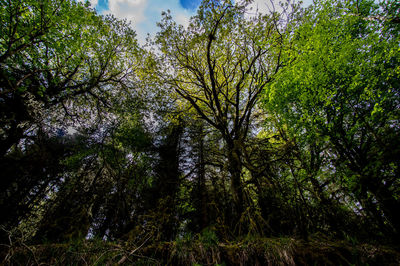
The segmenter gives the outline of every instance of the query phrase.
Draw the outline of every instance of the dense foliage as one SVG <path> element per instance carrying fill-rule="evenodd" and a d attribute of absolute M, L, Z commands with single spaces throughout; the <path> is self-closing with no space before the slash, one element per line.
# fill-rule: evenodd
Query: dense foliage
<path fill-rule="evenodd" d="M 232 264 L 302 264 L 399 263 L 400 209 L 400 5 L 395 1 L 316 1 L 308 9 L 289 2 L 278 5 L 267 14 L 259 14 L 249 10 L 247 2 L 204 0 L 187 28 L 176 23 L 168 12 L 164 12 L 158 35 L 144 47 L 140 46 L 130 25 L 111 16 L 100 16 L 87 5 L 71 0 L 10 0 L 0 2 L 0 170 L 0 244 L 3 263 L 36 263 L 51 256 L 47 263 L 73 264 L 88 260 L 92 264 L 132 262 L 131 256 L 151 264 L 225 263 Z M 89 253 L 75 258 L 66 254 L 78 254 L 64 248 L 76 248 Z M 61 254 L 60 260 L 45 252 L 45 243 L 55 254 Z M 109 251 L 110 261 L 102 256 Z M 377 248 L 379 244 L 393 248 Z"/>

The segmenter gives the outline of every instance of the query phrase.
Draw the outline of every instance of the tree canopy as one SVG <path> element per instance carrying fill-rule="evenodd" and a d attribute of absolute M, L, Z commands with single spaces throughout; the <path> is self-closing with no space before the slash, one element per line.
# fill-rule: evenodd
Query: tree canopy
<path fill-rule="evenodd" d="M 334 264 L 397 264 L 400 260 L 398 250 L 400 231 L 400 111 L 400 64 L 399 4 L 395 1 L 315 1 L 308 9 L 290 1 L 275 5 L 265 15 L 249 9 L 250 1 L 204 0 L 187 27 L 176 24 L 169 11 L 163 11 L 158 34 L 143 47 L 137 42 L 135 30 L 131 25 L 110 15 L 100 15 L 86 4 L 71 0 L 8 0 L 0 3 L 0 168 L 2 174 L 0 192 L 0 250 L 5 264 L 40 264 L 42 259 L 51 264 L 79 264 L 73 256 L 49 257 L 38 246 L 50 244 L 77 246 L 89 254 L 106 251 L 95 258 L 82 254 L 83 261 L 90 264 L 104 263 L 187 264 Z M 92 243 L 101 243 L 99 247 L 90 248 Z"/>

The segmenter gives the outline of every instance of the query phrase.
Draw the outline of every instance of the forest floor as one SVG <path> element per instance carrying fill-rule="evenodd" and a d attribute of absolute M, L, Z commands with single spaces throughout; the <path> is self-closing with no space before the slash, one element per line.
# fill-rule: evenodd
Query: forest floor
<path fill-rule="evenodd" d="M 322 238 L 314 238 L 307 241 L 290 238 L 256 238 L 239 241 L 222 243 L 213 241 L 195 240 L 178 240 L 170 242 L 156 242 L 150 243 L 146 241 L 136 244 L 129 242 L 114 242 L 98 240 L 84 240 L 59 244 L 26 245 L 20 242 L 2 249 L 2 264 L 7 265 L 400 265 L 400 248 L 374 244 L 358 243 L 341 240 L 334 241 Z"/>

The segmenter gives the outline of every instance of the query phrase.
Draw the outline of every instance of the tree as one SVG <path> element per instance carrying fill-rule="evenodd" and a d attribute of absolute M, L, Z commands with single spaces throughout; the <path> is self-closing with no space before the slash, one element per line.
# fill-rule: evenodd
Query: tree
<path fill-rule="evenodd" d="M 54 187 L 60 188 L 68 179 L 63 175 L 66 168 L 62 161 L 67 156 L 77 155 L 75 143 L 62 143 L 68 126 L 79 124 L 83 128 L 92 128 L 94 124 L 106 124 L 117 117 L 116 111 L 127 98 L 133 97 L 134 69 L 138 63 L 136 55 L 139 49 L 135 37 L 135 33 L 126 22 L 120 21 L 111 16 L 104 17 L 100 16 L 83 4 L 72 0 L 60 0 L 24 1 L 15 1 L 2 1 L 0 5 L 0 20 L 2 24 L 0 34 L 0 164 L 6 168 L 5 177 L 1 179 L 0 200 L 0 208 L 3 214 L 1 224 L 6 227 L 15 226 L 46 200 L 50 191 L 54 191 Z M 39 156 L 35 161 L 32 156 Z M 16 209 L 14 213 L 9 209 Z"/>
<path fill-rule="evenodd" d="M 76 134 L 72 137 L 63 137 L 73 143 L 73 152 L 62 160 L 63 169 L 62 178 L 53 187 L 52 196 L 47 200 L 42 198 L 43 214 L 35 227 L 34 241 L 48 241 L 61 242 L 73 239 L 81 239 L 89 235 L 110 239 L 123 238 L 138 222 L 138 216 L 143 204 L 143 193 L 151 181 L 150 170 L 150 160 L 147 155 L 152 140 L 139 122 L 131 118 L 114 125 L 100 125 L 85 134 Z"/>
<path fill-rule="evenodd" d="M 99 17 L 95 12 L 75 1 L 68 0 L 18 1 L 2 1 L 0 13 L 0 19 L 3 26 L 0 31 L 0 62 L 1 66 L 0 75 L 0 108 L 1 118 L 0 155 L 4 156 L 10 148 L 39 127 L 49 126 L 49 120 L 60 118 L 61 122 L 66 117 L 76 119 L 80 118 L 89 119 L 93 118 L 92 114 L 102 106 L 107 107 L 110 103 L 109 97 L 116 94 L 115 88 L 121 85 L 132 72 L 135 62 L 135 54 L 138 50 L 134 31 L 124 22 L 119 21 L 112 17 Z"/>
<path fill-rule="evenodd" d="M 285 32 L 289 21 L 283 22 L 283 16 L 277 13 L 266 15 L 257 14 L 253 17 L 248 17 L 246 11 L 246 4 L 234 4 L 230 1 L 204 1 L 187 29 L 177 25 L 168 13 L 163 13 L 163 20 L 159 25 L 161 29 L 156 38 L 156 42 L 162 53 L 161 59 L 166 68 L 161 68 L 159 74 L 165 82 L 183 101 L 187 101 L 196 112 L 199 118 L 203 120 L 211 127 L 218 132 L 225 143 L 225 151 L 230 175 L 232 196 L 236 206 L 236 215 L 240 218 L 245 202 L 242 179 L 243 163 L 243 149 L 245 144 L 252 132 L 253 117 L 260 94 L 282 65 L 281 52 Z M 287 19 L 291 20 L 291 14 L 287 13 Z"/>
<path fill-rule="evenodd" d="M 281 128 L 287 128 L 291 138 L 295 140 L 311 153 L 313 147 L 316 154 L 310 154 L 310 158 L 324 158 L 317 169 L 320 173 L 328 173 L 329 178 L 325 184 L 333 183 L 343 201 L 349 203 L 349 198 L 344 200 L 343 196 L 348 195 L 357 202 L 349 206 L 362 205 L 361 211 L 371 218 L 370 223 L 374 224 L 386 235 L 399 235 L 400 216 L 396 210 L 400 207 L 398 197 L 399 163 L 399 81 L 398 77 L 400 56 L 398 32 L 393 32 L 394 22 L 388 19 L 378 20 L 374 17 L 391 17 L 398 11 L 392 1 L 381 2 L 382 9 L 372 1 L 355 1 L 350 3 L 339 1 L 329 1 L 325 3 L 318 1 L 306 18 L 305 22 L 293 35 L 293 46 L 284 53 L 293 62 L 281 71 L 274 82 L 267 87 L 264 94 L 266 110 L 273 113 Z M 318 182 L 317 187 L 323 188 L 322 174 L 318 174 L 313 179 Z M 392 10 L 392 14 L 380 14 L 381 10 Z"/>
<path fill-rule="evenodd" d="M 25 145 L 23 149 L 15 149 L 0 161 L 0 165 L 2 170 L 2 186 L 0 196 L 0 210 L 4 215 L 1 216 L 0 223 L 4 228 L 11 228 L 17 225 L 22 221 L 28 219 L 32 221 L 36 219 L 35 215 L 41 212 L 41 202 L 58 183 L 66 169 L 65 165 L 62 164 L 62 160 L 72 154 L 74 149 L 74 143 L 70 140 L 47 135 L 43 132 L 39 132 L 32 140 L 32 143 Z M 0 236 L 1 241 L 5 240 L 1 231 Z"/>

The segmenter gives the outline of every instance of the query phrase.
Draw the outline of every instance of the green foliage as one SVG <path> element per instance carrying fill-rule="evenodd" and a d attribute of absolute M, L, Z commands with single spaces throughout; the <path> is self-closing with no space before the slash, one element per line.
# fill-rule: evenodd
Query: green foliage
<path fill-rule="evenodd" d="M 283 69 L 264 93 L 264 106 L 276 119 L 269 122 L 279 128 L 285 128 L 290 139 L 294 139 L 301 149 L 309 151 L 302 152 L 314 168 L 317 180 L 334 184 L 340 183 L 339 189 L 346 191 L 363 205 L 364 209 L 378 208 L 385 213 L 393 227 L 394 232 L 398 232 L 398 217 L 392 214 L 393 208 L 399 204 L 397 197 L 398 185 L 393 182 L 398 168 L 393 162 L 398 160 L 398 129 L 397 124 L 399 120 L 398 103 L 398 73 L 400 55 L 399 44 L 399 35 L 387 32 L 388 18 L 376 18 L 383 15 L 377 5 L 370 1 L 363 1 L 352 4 L 338 1 L 317 2 L 303 23 L 292 35 L 292 46 L 284 54 L 292 63 Z M 368 203 L 373 197 L 379 207 Z M 381 6 L 391 6 L 392 2 L 385 2 Z M 307 174 L 311 175 L 310 168 Z"/>
<path fill-rule="evenodd" d="M 1 135 L 0 151 L 3 156 L 12 145 L 16 145 L 20 139 L 25 137 L 25 131 L 30 130 L 35 126 L 45 127 L 52 120 L 52 126 L 59 122 L 65 125 L 66 119 L 83 120 L 91 119 L 111 104 L 110 98 L 117 95 L 122 96 L 120 92 L 110 90 L 110 86 L 119 87 L 125 82 L 138 50 L 134 32 L 125 22 L 119 21 L 110 16 L 102 17 L 76 1 L 44 0 L 46 1 L 12 1 L 8 4 L 1 2 L 0 18 L 2 26 L 0 33 L 0 61 L 2 65 L 0 75 L 2 86 L 1 103 L 0 107 L 2 128 Z"/>
<path fill-rule="evenodd" d="M 107 264 L 168 265 L 290 265 L 399 264 L 399 254 L 395 249 L 399 242 L 400 226 L 400 111 L 399 88 L 400 64 L 399 6 L 396 1 L 316 1 L 307 9 L 287 3 L 267 14 L 250 14 L 249 2 L 204 0 L 187 28 L 177 24 L 169 12 L 163 13 L 159 32 L 145 50 L 137 44 L 134 30 L 125 22 L 110 16 L 100 16 L 86 4 L 71 0 L 16 1 L 0 1 L 0 167 L 2 174 L 0 186 L 0 249 L 5 264 L 103 265 Z M 375 243 L 388 244 L 395 248 L 380 246 Z"/>
<path fill-rule="evenodd" d="M 202 243 L 206 249 L 217 246 L 218 244 L 218 238 L 215 232 L 209 228 L 205 228 L 198 237 L 201 244 Z"/>

